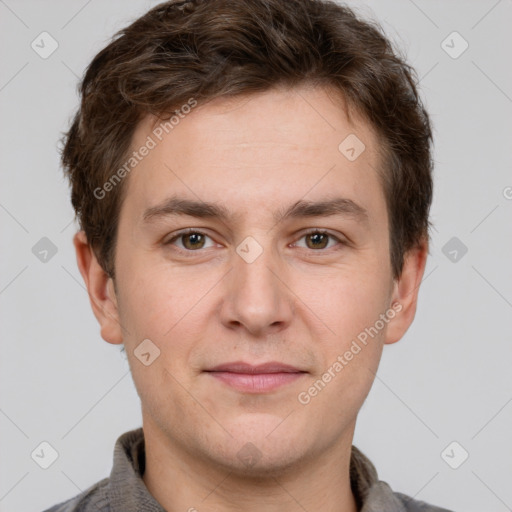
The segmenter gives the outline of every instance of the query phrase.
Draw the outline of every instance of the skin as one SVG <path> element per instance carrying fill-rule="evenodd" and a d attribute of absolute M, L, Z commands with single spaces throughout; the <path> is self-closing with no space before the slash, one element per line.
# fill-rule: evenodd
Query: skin
<path fill-rule="evenodd" d="M 340 102 L 325 88 L 302 87 L 289 90 L 280 89 L 233 99 L 221 98 L 193 109 L 131 172 L 121 210 L 115 258 L 116 284 L 102 270 L 82 231 L 74 237 L 77 259 L 103 339 L 112 344 L 124 343 L 133 378 L 141 400 L 146 447 L 146 469 L 143 479 L 150 492 L 167 511 L 233 511 L 283 511 L 316 510 L 353 512 L 357 510 L 349 479 L 350 453 L 357 415 L 373 383 L 384 345 L 399 341 L 413 320 L 428 249 L 425 240 L 407 254 L 400 280 L 392 279 L 389 245 L 389 221 L 382 187 L 376 169 L 380 166 L 379 141 L 369 125 L 353 113 L 350 123 Z M 306 372 L 297 380 L 270 392 L 251 394 L 233 389 L 204 371 L 218 364 L 240 360 L 255 364 L 271 361 L 285 362 Z M 142 222 L 143 212 L 173 194 L 192 200 L 218 202 L 234 215 L 227 221 L 189 216 L 160 218 L 152 224 Z M 347 214 L 273 221 L 273 213 L 300 200 L 320 201 L 336 196 L 349 198 L 367 210 L 367 223 Z M 402 310 L 305 406 L 298 401 L 299 392 L 307 391 L 350 347 L 353 340 L 397 302 Z M 352 163 L 337 148 L 352 132 L 365 143 L 366 150 Z M 159 348 L 161 354 L 147 367 L 136 358 L 133 351 L 146 338 Z M 264 252 L 250 264 L 235 251 L 248 235 L 256 239 Z M 153 130 L 155 119 L 147 118 L 137 126 L 132 148 L 140 147 Z M 248 441 L 258 449 L 252 465 L 236 456 Z M 164 246 L 177 231 L 193 227 L 208 236 L 201 238 L 181 237 Z M 329 231 L 335 237 L 318 242 L 303 232 L 311 228 Z"/>

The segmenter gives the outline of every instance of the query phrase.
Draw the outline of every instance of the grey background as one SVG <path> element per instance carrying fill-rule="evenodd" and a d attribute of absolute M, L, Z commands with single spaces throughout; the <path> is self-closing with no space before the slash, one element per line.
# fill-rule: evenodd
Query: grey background
<path fill-rule="evenodd" d="M 512 0 L 466 1 L 378 0 L 348 3 L 363 15 L 377 19 L 404 50 L 421 78 L 422 93 L 435 127 L 435 196 L 432 210 L 433 242 L 414 324 L 399 343 L 386 347 L 375 384 L 359 416 L 354 442 L 375 464 L 381 478 L 397 491 L 458 511 L 501 512 L 512 508 L 512 336 L 510 323 L 512 303 L 512 208 L 511 137 L 512 89 L 511 42 Z M 157 3 L 145 0 L 115 1 L 83 0 L 0 0 L 0 122 L 1 130 L 0 247 L 2 258 L 0 279 L 1 345 L 0 368 L 0 511 L 37 512 L 76 494 L 110 473 L 114 443 L 121 433 L 141 425 L 140 405 L 124 355 L 101 339 L 76 262 L 71 239 L 75 229 L 68 188 L 59 167 L 57 142 L 77 104 L 76 82 L 90 60 L 116 31 Z M 58 452 L 59 458 L 45 471 L 30 456 L 43 440 L 49 442 Z M 30 46 L 46 30 L 60 45 L 48 59 L 41 58 Z M 455 470 L 440 455 L 453 440 L 469 453 L 469 458 Z M 470 44 L 467 50 L 455 60 L 440 45 L 455 30 Z M 58 251 L 42 263 L 31 250 L 44 237 L 48 237 Z M 451 53 L 460 51 L 462 42 L 457 36 L 447 40 Z M 467 254 L 447 244 L 455 236 L 467 247 Z M 451 462 L 459 460 L 461 447 L 449 452 Z"/>

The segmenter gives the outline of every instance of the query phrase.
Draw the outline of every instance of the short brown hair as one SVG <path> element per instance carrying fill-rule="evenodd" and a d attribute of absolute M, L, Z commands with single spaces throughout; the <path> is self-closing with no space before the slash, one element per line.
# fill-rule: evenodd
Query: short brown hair
<path fill-rule="evenodd" d="M 360 20 L 350 8 L 328 0 L 192 0 L 166 2 L 157 6 L 115 35 L 113 39 L 91 62 L 80 85 L 81 104 L 63 141 L 62 162 L 72 187 L 72 203 L 81 226 L 103 269 L 114 279 L 114 258 L 119 214 L 123 199 L 124 181 L 115 187 L 102 200 L 93 192 L 105 184 L 129 155 L 133 134 L 139 122 L 148 114 L 163 118 L 193 98 L 200 104 L 215 98 L 262 92 L 278 86 L 318 85 L 333 88 L 341 93 L 346 103 L 370 123 L 382 141 L 383 170 L 381 174 L 390 222 L 390 256 L 394 279 L 401 275 L 405 253 L 429 237 L 429 211 L 432 199 L 431 124 L 418 94 L 416 73 L 389 41 L 378 23 Z"/>

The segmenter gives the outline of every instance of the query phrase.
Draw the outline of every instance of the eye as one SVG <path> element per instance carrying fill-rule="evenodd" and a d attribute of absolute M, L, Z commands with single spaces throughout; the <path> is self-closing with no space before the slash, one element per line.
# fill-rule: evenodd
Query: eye
<path fill-rule="evenodd" d="M 164 243 L 164 245 L 177 245 L 178 248 L 186 252 L 193 252 L 214 246 L 214 244 L 206 245 L 206 239 L 213 240 L 208 235 L 201 231 L 191 228 L 177 233 Z M 306 239 L 306 246 L 301 247 L 315 251 L 332 248 L 332 245 L 336 245 L 335 241 L 340 245 L 346 245 L 343 241 L 329 232 L 317 229 L 304 233 L 299 240 Z M 335 242 L 329 246 L 329 241 Z M 180 244 L 175 243 L 179 240 Z"/>
<path fill-rule="evenodd" d="M 205 239 L 207 238 L 211 240 L 209 236 L 202 232 L 197 230 L 191 229 L 187 229 L 189 230 L 182 231 L 176 234 L 171 238 L 165 242 L 165 245 L 173 245 L 175 241 L 179 240 L 182 241 L 182 246 L 178 245 L 179 248 L 188 251 L 194 251 L 200 249 L 207 248 L 205 245 Z M 208 246 L 212 247 L 213 245 Z"/>
<path fill-rule="evenodd" d="M 330 239 L 335 241 L 344 246 L 344 242 L 330 233 L 326 231 L 318 230 L 311 230 L 303 235 L 300 239 L 306 239 L 306 248 L 308 249 L 317 250 L 326 249 L 328 245 Z"/>

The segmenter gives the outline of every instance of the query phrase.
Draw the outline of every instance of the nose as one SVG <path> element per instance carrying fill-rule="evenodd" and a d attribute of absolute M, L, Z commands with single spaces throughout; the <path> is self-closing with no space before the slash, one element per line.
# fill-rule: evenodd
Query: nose
<path fill-rule="evenodd" d="M 263 251 L 254 259 L 250 252 L 255 250 L 254 241 L 252 245 L 239 247 L 239 251 L 233 254 L 233 265 L 224 282 L 224 298 L 221 310 L 222 321 L 226 327 L 233 329 L 243 329 L 255 336 L 262 336 L 275 333 L 286 328 L 290 324 L 294 311 L 294 295 L 286 285 L 286 272 L 276 253 L 270 249 L 261 247 L 258 251 Z"/>

